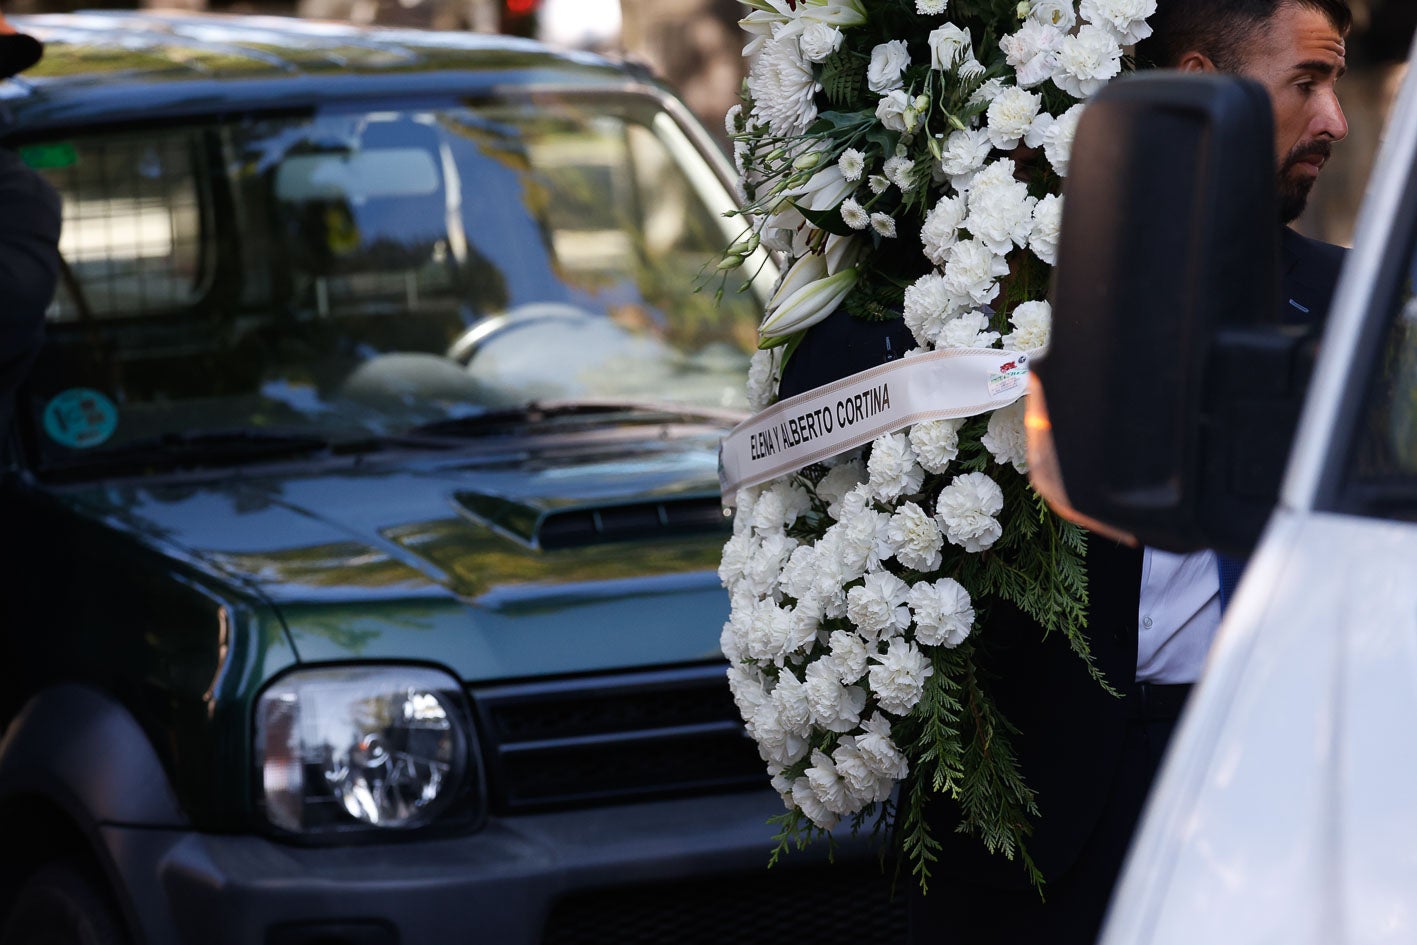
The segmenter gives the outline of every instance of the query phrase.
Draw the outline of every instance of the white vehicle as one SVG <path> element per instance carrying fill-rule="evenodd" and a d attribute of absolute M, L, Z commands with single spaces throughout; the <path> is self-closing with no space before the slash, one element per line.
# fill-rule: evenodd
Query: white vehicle
<path fill-rule="evenodd" d="M 1209 546 L 1251 557 L 1154 790 L 1100 940 L 1106 945 L 1338 944 L 1417 942 L 1417 506 L 1417 75 L 1413 71 L 1398 100 L 1319 344 L 1260 316 L 1275 309 L 1274 226 L 1261 210 L 1274 175 L 1267 102 L 1257 88 L 1232 78 L 1189 78 L 1160 74 L 1117 82 L 1090 106 L 1077 135 L 1058 275 L 1054 348 L 1039 369 L 1062 481 L 1036 480 L 1061 509 L 1173 551 Z M 1285 425 L 1303 401 L 1291 450 Z M 1040 443 L 1034 464 L 1046 473 L 1048 444 Z"/>

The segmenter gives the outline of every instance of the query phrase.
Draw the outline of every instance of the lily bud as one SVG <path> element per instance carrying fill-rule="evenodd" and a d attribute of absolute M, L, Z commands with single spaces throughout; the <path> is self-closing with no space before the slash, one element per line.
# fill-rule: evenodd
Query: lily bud
<path fill-rule="evenodd" d="M 740 255 L 727 255 L 716 265 L 716 270 L 722 272 L 730 271 L 741 266 L 744 261 L 744 257 Z"/>
<path fill-rule="evenodd" d="M 760 348 L 766 342 L 770 348 L 772 340 L 802 331 L 823 320 L 836 308 L 855 286 L 858 278 L 857 270 L 853 268 L 810 283 L 788 296 L 782 304 L 765 322 L 760 331 Z"/>
<path fill-rule="evenodd" d="M 748 237 L 738 241 L 733 244 L 726 250 L 726 254 L 745 256 L 754 252 L 758 247 L 760 243 L 760 238 L 757 233 L 753 233 Z"/>
<path fill-rule="evenodd" d="M 951 114 L 947 116 L 949 124 L 957 130 L 962 131 L 966 130 L 966 126 L 956 115 Z"/>
<path fill-rule="evenodd" d="M 822 154 L 817 151 L 809 151 L 796 157 L 793 162 L 792 165 L 795 170 L 804 171 L 813 169 L 822 163 Z"/>
<path fill-rule="evenodd" d="M 823 278 L 828 274 L 826 261 L 820 254 L 808 254 L 797 259 L 787 271 L 778 287 L 770 298 L 766 307 L 769 312 L 774 311 L 778 306 L 799 289 L 816 280 Z"/>
<path fill-rule="evenodd" d="M 798 5 L 798 18 L 817 21 L 840 28 L 858 26 L 867 23 L 867 17 L 862 0 L 806 0 Z"/>

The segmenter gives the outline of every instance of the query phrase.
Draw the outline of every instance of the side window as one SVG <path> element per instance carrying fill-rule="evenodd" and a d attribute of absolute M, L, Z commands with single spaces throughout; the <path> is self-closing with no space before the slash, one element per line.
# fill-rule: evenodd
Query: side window
<path fill-rule="evenodd" d="M 62 281 L 50 317 L 53 322 L 71 322 L 86 317 L 110 319 L 147 315 L 190 306 L 209 288 L 211 252 L 204 252 L 199 183 L 193 166 L 199 142 L 191 133 L 108 135 L 36 146 L 21 151 L 28 162 L 43 172 L 63 197 L 63 226 L 60 248 L 74 279 Z"/>

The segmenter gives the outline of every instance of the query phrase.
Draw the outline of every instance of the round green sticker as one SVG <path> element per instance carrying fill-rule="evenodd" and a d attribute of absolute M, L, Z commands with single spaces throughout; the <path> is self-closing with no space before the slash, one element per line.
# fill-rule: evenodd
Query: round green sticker
<path fill-rule="evenodd" d="M 108 397 L 99 391 L 87 388 L 72 388 L 61 392 L 46 404 L 43 414 L 43 428 L 52 440 L 68 449 L 82 449 L 97 446 L 109 439 L 117 427 L 118 415 L 116 407 Z"/>

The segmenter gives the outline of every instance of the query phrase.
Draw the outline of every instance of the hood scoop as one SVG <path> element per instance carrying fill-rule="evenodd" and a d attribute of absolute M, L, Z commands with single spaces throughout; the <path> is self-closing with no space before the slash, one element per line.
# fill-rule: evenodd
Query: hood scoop
<path fill-rule="evenodd" d="M 718 495 L 668 498 L 622 503 L 553 507 L 475 492 L 460 492 L 455 495 L 460 511 L 480 524 L 534 548 L 550 551 L 622 542 L 648 541 L 692 535 L 707 535 L 731 530 L 729 520 L 724 516 Z"/>

